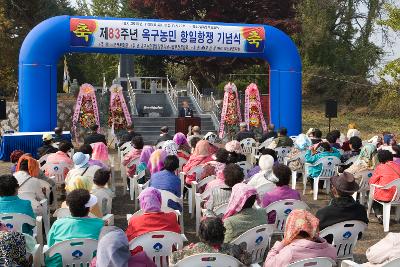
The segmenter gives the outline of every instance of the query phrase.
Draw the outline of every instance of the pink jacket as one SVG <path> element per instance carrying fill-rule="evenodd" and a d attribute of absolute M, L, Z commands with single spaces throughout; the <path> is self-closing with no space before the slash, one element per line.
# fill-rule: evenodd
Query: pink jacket
<path fill-rule="evenodd" d="M 275 244 L 268 253 L 267 258 L 264 264 L 264 267 L 285 267 L 290 264 L 297 261 L 310 258 L 321 257 L 328 257 L 336 261 L 336 249 L 331 244 L 327 243 L 325 239 L 320 238 L 318 242 L 311 241 L 306 239 L 295 239 L 293 242 L 286 246 L 283 245 L 282 242 L 278 241 Z"/>

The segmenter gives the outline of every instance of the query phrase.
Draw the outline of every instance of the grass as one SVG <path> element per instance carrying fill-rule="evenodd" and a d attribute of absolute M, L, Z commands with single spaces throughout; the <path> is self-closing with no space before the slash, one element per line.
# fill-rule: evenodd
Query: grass
<path fill-rule="evenodd" d="M 349 123 L 354 123 L 357 125 L 357 129 L 361 132 L 363 139 L 368 139 L 375 135 L 381 134 L 384 131 L 395 133 L 400 133 L 400 122 L 399 118 L 388 117 L 383 114 L 371 114 L 368 108 L 364 107 L 353 108 L 340 106 L 338 108 L 338 118 L 332 118 L 331 123 L 331 130 L 336 129 L 340 130 L 342 133 L 346 134 Z M 325 116 L 325 105 L 318 105 L 303 103 L 303 132 L 306 132 L 310 128 L 319 128 L 323 133 L 323 138 L 328 131 L 328 120 Z"/>

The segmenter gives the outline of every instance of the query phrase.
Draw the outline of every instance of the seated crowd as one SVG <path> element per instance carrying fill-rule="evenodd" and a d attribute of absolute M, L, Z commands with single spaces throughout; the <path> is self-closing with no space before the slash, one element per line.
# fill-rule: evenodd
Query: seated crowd
<path fill-rule="evenodd" d="M 322 231 L 338 223 L 354 220 L 369 224 L 366 208 L 357 196 L 364 171 L 371 171 L 369 183 L 384 186 L 400 178 L 400 150 L 393 135 L 386 133 L 364 143 L 354 124 L 350 125 L 346 136 L 336 130 L 331 131 L 323 139 L 320 129 L 312 129 L 293 138 L 289 137 L 286 129 L 282 128 L 275 132 L 273 125 L 268 125 L 268 132 L 260 136 L 258 153 L 246 154 L 241 141 L 247 138 L 256 139 L 255 134 L 242 123 L 236 139 L 225 143 L 218 141 L 213 133 L 202 135 L 199 127 L 193 127 L 188 137 L 182 133 L 168 135 L 168 127 L 162 127 L 157 146 L 145 145 L 145 140 L 130 127 L 125 135 L 120 136 L 118 145 L 131 144 L 121 159 L 121 167 L 126 169 L 129 184 L 135 178 L 141 189 L 137 197 L 140 209 L 129 218 L 126 231 L 112 225 L 103 217 L 112 213 L 111 204 L 115 194 L 112 188 L 111 170 L 106 137 L 98 132 L 98 126 L 94 125 L 81 146 L 73 153 L 74 146 L 63 138 L 58 127 L 56 137 L 48 134 L 43 135 L 43 146 L 38 149 L 38 159 L 19 150 L 10 155 L 12 164 L 11 174 L 1 174 L 0 179 L 0 214 L 19 213 L 35 218 L 44 214 L 42 203 L 46 199 L 52 212 L 65 213 L 54 221 L 46 235 L 46 243 L 50 248 L 61 242 L 76 238 L 89 238 L 98 240 L 96 256 L 90 266 L 157 266 L 140 245 L 130 250 L 130 243 L 142 235 L 156 231 L 165 231 L 181 234 L 183 227 L 178 217 L 185 213 L 182 202 L 178 203 L 169 199 L 164 205 L 163 196 L 167 191 L 179 200 L 193 192 L 206 196 L 201 200 L 201 216 L 197 231 L 199 242 L 187 245 L 180 249 L 175 248 L 169 258 L 170 264 L 175 264 L 186 257 L 202 253 L 219 253 L 231 255 L 247 267 L 253 263 L 251 252 L 246 250 L 246 243 L 234 244 L 235 239 L 256 227 L 268 224 L 276 228 L 280 214 L 268 208 L 284 200 L 301 201 L 303 196 L 289 185 L 292 179 L 302 176 L 305 184 L 320 178 L 324 166 L 318 163 L 323 158 L 336 158 L 340 163 L 335 174 L 325 180 L 320 179 L 317 190 L 327 186 L 330 191 L 330 203 L 313 214 L 307 209 L 295 209 L 288 212 L 285 224 L 278 239 L 264 255 L 264 266 L 286 266 L 300 260 L 318 257 L 326 257 L 336 261 L 338 255 L 332 234 L 325 235 Z M 0 221 L 0 256 L 4 263 L 31 266 L 32 260 L 24 235 L 34 236 L 34 226 L 23 225 L 21 234 L 12 230 Z M 400 249 L 399 234 L 390 233 L 366 252 L 369 266 L 376 266 L 396 258 Z M 387 189 L 375 188 L 372 207 L 378 222 L 383 223 L 383 212 L 381 203 L 390 202 L 397 191 L 395 187 Z M 45 256 L 45 266 L 62 266 L 62 255 Z M 277 150 L 282 147 L 289 147 L 285 162 L 280 162 Z M 211 179 L 199 188 L 194 185 L 204 179 Z M 55 173 L 54 166 L 62 170 Z M 240 167 L 249 164 L 250 168 Z M 363 238 L 360 231 L 358 239 Z M 55 175 L 61 175 L 61 180 Z"/>

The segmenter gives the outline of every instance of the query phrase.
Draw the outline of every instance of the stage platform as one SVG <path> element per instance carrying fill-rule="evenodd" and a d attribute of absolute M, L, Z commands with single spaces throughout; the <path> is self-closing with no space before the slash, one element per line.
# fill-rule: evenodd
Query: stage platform
<path fill-rule="evenodd" d="M 54 135 L 54 132 L 19 132 L 10 134 L 5 134 L 1 137 L 0 154 L 0 160 L 9 161 L 11 152 L 18 149 L 31 154 L 36 158 L 37 156 L 37 149 L 42 146 L 43 143 L 42 138 L 43 134 L 48 133 Z M 64 131 L 63 136 L 66 140 L 71 141 L 71 135 L 69 131 Z"/>

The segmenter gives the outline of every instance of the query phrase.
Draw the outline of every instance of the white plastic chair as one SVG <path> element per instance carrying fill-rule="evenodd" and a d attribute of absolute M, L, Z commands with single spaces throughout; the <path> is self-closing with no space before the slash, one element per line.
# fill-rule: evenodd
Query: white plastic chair
<path fill-rule="evenodd" d="M 110 155 L 109 154 L 110 166 L 110 173 L 111 171 L 110 179 L 108 183 L 109 184 L 109 188 L 115 193 L 116 190 L 115 185 L 115 160 L 114 156 Z"/>
<path fill-rule="evenodd" d="M 162 202 L 161 207 L 164 208 L 168 207 L 168 201 L 170 200 L 177 203 L 181 206 L 182 210 L 181 214 L 179 218 L 180 225 L 182 233 L 184 233 L 184 227 L 183 208 L 183 198 L 182 194 L 181 197 L 178 197 L 174 194 L 168 191 L 164 190 L 159 190 L 161 194 L 161 196 Z"/>
<path fill-rule="evenodd" d="M 245 156 L 246 155 L 247 160 L 249 163 L 253 162 L 253 152 L 254 150 L 257 146 L 257 141 L 252 138 L 246 138 L 239 142 L 242 148 L 242 152 Z"/>
<path fill-rule="evenodd" d="M 178 216 L 182 215 L 181 214 L 179 210 L 175 210 L 171 208 L 167 207 L 162 207 L 161 210 L 161 212 L 167 213 L 171 212 L 175 213 Z M 132 214 L 126 214 L 126 217 L 129 224 L 129 220 L 133 217 L 136 217 L 144 214 L 144 212 L 143 210 L 139 210 Z"/>
<path fill-rule="evenodd" d="M 97 248 L 98 241 L 94 239 L 84 238 L 77 238 L 73 239 L 59 242 L 50 247 L 49 248 L 46 244 L 43 248 L 43 257 L 52 257 L 56 254 L 61 255 L 62 261 L 63 266 L 73 266 L 77 267 L 82 265 L 85 266 L 89 266 L 91 261 L 95 255 Z"/>
<path fill-rule="evenodd" d="M 57 218 L 58 219 L 68 217 L 72 216 L 68 208 L 59 208 L 53 213 L 53 217 Z M 110 226 L 114 225 L 114 215 L 112 214 L 106 214 L 101 219 L 106 223 L 104 224 Z M 99 218 L 93 214 L 89 212 L 88 217 L 93 218 Z"/>
<path fill-rule="evenodd" d="M 246 251 L 252 255 L 252 263 L 258 263 L 264 261 L 264 255 L 266 251 L 269 244 L 270 237 L 274 230 L 274 226 L 269 224 L 264 224 L 259 226 L 258 226 L 251 229 L 242 234 L 238 237 L 234 239 L 231 243 L 232 244 L 240 245 L 242 243 L 246 243 Z"/>
<path fill-rule="evenodd" d="M 348 160 L 341 164 L 341 165 L 345 165 L 346 166 L 350 164 L 353 164 L 356 160 L 358 157 L 359 156 L 352 156 L 354 157 L 350 157 Z"/>
<path fill-rule="evenodd" d="M 131 142 L 126 142 L 119 148 L 120 154 L 120 167 L 121 177 L 124 183 L 123 193 L 125 196 L 127 189 L 127 175 L 125 166 L 122 164 L 124 157 L 133 149 L 133 145 L 132 147 Z"/>
<path fill-rule="evenodd" d="M 303 195 L 305 194 L 307 182 L 307 179 L 309 171 L 309 167 L 315 167 L 321 165 L 321 171 L 319 176 L 313 178 L 313 199 L 316 201 L 318 196 L 319 182 L 321 180 L 325 181 L 326 191 L 327 195 L 329 193 L 330 189 L 330 178 L 338 174 L 337 167 L 338 167 L 340 163 L 340 159 L 336 157 L 332 156 L 328 156 L 322 158 L 318 160 L 313 164 L 305 163 L 305 175 L 303 175 Z"/>
<path fill-rule="evenodd" d="M 191 190 L 192 192 L 192 198 L 194 203 L 192 203 L 192 209 L 191 218 L 193 218 L 194 217 L 196 212 L 194 211 L 197 209 L 196 200 L 194 196 L 198 193 L 199 189 L 206 185 L 210 182 L 216 179 L 216 175 L 212 175 L 204 178 L 199 181 L 193 181 Z"/>
<path fill-rule="evenodd" d="M 53 179 L 57 185 L 60 185 L 65 183 L 65 168 L 66 170 L 70 166 L 64 162 L 59 162 L 61 163 L 46 163 L 45 168 L 49 177 Z"/>
<path fill-rule="evenodd" d="M 271 191 L 276 188 L 276 185 L 273 183 L 265 183 L 256 187 L 257 193 L 260 199 L 262 199 L 265 194 L 266 193 Z"/>
<path fill-rule="evenodd" d="M 225 213 L 227 209 L 228 205 L 228 203 L 224 203 L 226 204 L 223 204 L 219 206 L 214 209 L 214 213 L 219 217 L 219 216 L 223 216 Z"/>
<path fill-rule="evenodd" d="M 179 261 L 173 266 L 178 267 L 233 267 L 239 267 L 244 265 L 235 258 L 229 255 L 220 253 L 201 253 L 195 255 L 189 256 Z"/>
<path fill-rule="evenodd" d="M 373 174 L 373 170 L 364 170 L 354 175 L 357 176 L 361 176 L 361 180 L 359 184 L 359 190 L 353 194 L 353 198 L 356 200 L 357 199 L 357 195 L 359 195 L 359 202 L 362 206 L 363 205 L 368 202 L 368 198 L 367 193 L 368 192 L 370 188 L 369 183 L 369 181 Z"/>
<path fill-rule="evenodd" d="M 383 222 L 384 232 L 388 232 L 389 230 L 390 221 L 391 207 L 394 206 L 396 207 L 396 220 L 400 220 L 400 178 L 394 180 L 390 183 L 385 186 L 376 185 L 374 184 L 370 184 L 370 190 L 368 204 L 367 216 L 369 217 L 371 210 L 373 201 L 375 201 L 381 205 L 383 206 Z M 375 200 L 374 197 L 375 188 L 384 189 L 389 189 L 393 187 L 396 187 L 396 192 L 390 202 L 384 202 Z"/>
<path fill-rule="evenodd" d="M 187 175 L 191 175 L 196 174 L 196 180 L 194 181 L 199 181 L 200 179 L 200 177 L 203 172 L 203 166 L 197 166 L 193 168 L 186 173 L 182 172 L 180 174 L 181 182 L 182 186 L 182 190 L 183 190 L 183 186 L 185 183 L 185 176 Z M 193 197 L 191 188 L 184 186 L 187 188 L 188 192 L 188 199 L 189 213 L 192 214 L 194 213 L 195 202 L 194 197 Z"/>
<path fill-rule="evenodd" d="M 44 171 L 46 167 L 45 166 L 47 159 L 50 154 L 46 154 L 44 155 L 40 158 L 39 159 L 38 161 L 40 169 L 43 171 Z"/>
<path fill-rule="evenodd" d="M 284 160 L 290 152 L 292 148 L 290 147 L 286 147 L 282 146 L 284 147 L 278 147 L 274 149 L 276 152 L 277 158 L 279 163 L 284 164 Z"/>
<path fill-rule="evenodd" d="M 332 244 L 337 250 L 337 260 L 349 259 L 353 259 L 353 251 L 358 239 L 359 233 L 363 233 L 367 226 L 364 222 L 356 220 L 350 220 L 348 221 L 341 222 L 330 226 L 324 229 L 320 232 L 320 237 L 325 237 L 329 235 L 333 235 L 333 240 Z"/>
<path fill-rule="evenodd" d="M 238 165 L 243 171 L 244 175 L 244 179 L 247 179 L 248 177 L 248 170 L 249 172 L 252 168 L 254 166 L 247 161 L 240 161 L 242 162 L 237 162 L 236 165 Z"/>
<path fill-rule="evenodd" d="M 195 196 L 195 203 L 196 207 L 195 211 L 196 215 L 196 233 L 198 233 L 199 226 L 203 211 L 202 206 L 201 206 L 203 202 L 205 202 L 210 196 L 213 190 L 217 188 L 226 188 L 226 186 L 221 186 L 212 188 L 206 190 L 202 193 L 196 193 Z"/>
<path fill-rule="evenodd" d="M 137 210 L 138 202 L 137 198 L 139 195 L 138 190 L 139 192 L 139 185 L 138 180 L 144 177 L 146 172 L 144 170 L 138 174 L 133 176 L 134 177 L 129 177 L 130 181 L 130 185 L 129 183 L 130 189 L 129 188 L 130 199 L 133 201 L 135 201 L 135 210 Z"/>
<path fill-rule="evenodd" d="M 304 168 L 305 158 L 304 158 L 306 151 L 302 151 L 302 152 L 298 154 L 294 157 L 290 158 L 286 157 L 284 159 L 284 164 L 288 166 L 289 163 L 293 161 L 300 160 L 300 161 L 303 165 L 303 169 L 299 171 L 292 171 L 292 175 L 291 179 L 292 189 L 296 190 L 297 177 L 297 173 L 302 173 L 304 177 L 305 173 Z"/>
<path fill-rule="evenodd" d="M 152 259 L 158 267 L 164 266 L 168 266 L 168 258 L 172 253 L 174 248 L 179 249 L 183 248 L 183 242 L 187 240 L 184 234 L 178 234 L 174 232 L 164 231 L 154 231 L 139 236 L 135 238 L 129 242 L 129 249 L 132 250 L 139 246 L 142 247 L 147 256 Z"/>
<path fill-rule="evenodd" d="M 276 211 L 276 216 L 274 226 L 274 234 L 283 234 L 285 227 L 286 221 L 288 216 L 292 210 L 300 209 L 305 210 L 309 210 L 309 209 L 308 205 L 304 202 L 300 200 L 288 199 L 284 199 L 286 200 L 282 200 L 276 201 L 270 204 L 265 208 L 267 214 L 272 211 Z"/>
<path fill-rule="evenodd" d="M 187 162 L 187 160 L 185 158 L 179 157 L 179 170 L 178 168 L 179 172 L 181 172 L 183 167 Z"/>
<path fill-rule="evenodd" d="M 28 224 L 34 227 L 34 236 L 36 236 L 37 243 L 41 245 L 45 244 L 44 243 L 43 240 L 42 217 L 37 215 L 36 219 L 33 218 L 25 214 L 17 213 L 1 213 L 0 216 L 0 222 L 5 225 L 6 225 L 6 227 L 13 231 L 22 233 L 22 228 L 24 224 Z"/>
<path fill-rule="evenodd" d="M 363 265 L 350 260 L 345 260 L 341 262 L 341 267 L 362 267 Z M 396 267 L 400 266 L 400 258 L 396 258 L 382 265 L 380 265 L 378 266 L 385 267 Z"/>
<path fill-rule="evenodd" d="M 332 267 L 336 266 L 336 262 L 330 258 L 326 257 L 315 257 L 317 258 L 312 258 L 301 260 L 290 264 L 286 267 L 309 267 L 313 266 L 318 267 Z"/>

